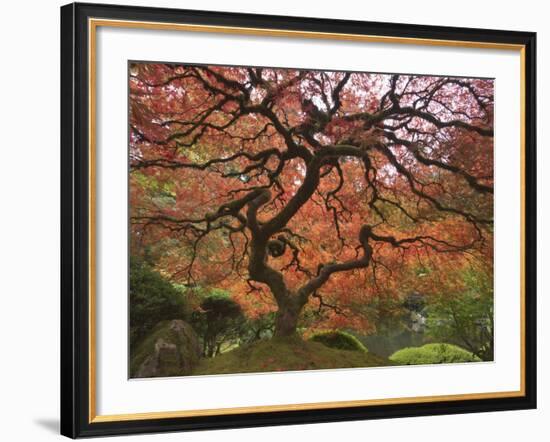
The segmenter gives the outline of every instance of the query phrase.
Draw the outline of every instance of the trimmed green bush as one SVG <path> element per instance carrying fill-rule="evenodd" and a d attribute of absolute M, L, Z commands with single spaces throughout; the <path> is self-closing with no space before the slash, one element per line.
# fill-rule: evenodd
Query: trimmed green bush
<path fill-rule="evenodd" d="M 367 352 L 367 348 L 356 338 L 352 334 L 337 330 L 331 331 L 320 332 L 311 336 L 310 340 L 321 343 L 328 347 L 344 350 Z"/>
<path fill-rule="evenodd" d="M 442 343 L 427 344 L 421 347 L 410 347 L 399 350 L 392 354 L 388 359 L 392 362 L 401 365 L 414 365 L 427 364 L 448 363 L 477 362 L 482 361 L 471 353 L 455 345 Z"/>

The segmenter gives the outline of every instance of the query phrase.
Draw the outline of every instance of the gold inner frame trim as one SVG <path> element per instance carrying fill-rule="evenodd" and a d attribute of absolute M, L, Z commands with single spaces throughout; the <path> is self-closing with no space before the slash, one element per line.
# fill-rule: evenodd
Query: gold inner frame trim
<path fill-rule="evenodd" d="M 351 34 L 240 27 L 102 19 L 89 18 L 88 23 L 89 49 L 88 53 L 89 133 L 89 282 L 89 403 L 88 422 L 92 423 L 224 415 L 231 415 L 262 412 L 272 412 L 372 406 L 450 401 L 520 397 L 525 396 L 525 202 L 525 143 L 526 129 L 525 112 L 526 108 L 525 45 L 482 42 Z M 520 162 L 521 174 L 520 193 L 521 197 L 520 260 L 520 390 L 512 391 L 411 397 L 274 405 L 270 405 L 224 408 L 102 415 L 96 415 L 96 240 L 96 42 L 97 30 L 99 26 L 106 27 L 143 29 L 276 37 L 316 39 L 394 44 L 401 44 L 518 51 L 520 55 Z"/>

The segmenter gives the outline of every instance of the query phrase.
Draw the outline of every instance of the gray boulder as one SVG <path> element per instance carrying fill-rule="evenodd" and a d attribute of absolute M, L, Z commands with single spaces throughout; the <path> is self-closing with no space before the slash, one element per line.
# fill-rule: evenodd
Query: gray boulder
<path fill-rule="evenodd" d="M 132 378 L 160 377 L 189 375 L 198 363 L 200 356 L 200 346 L 198 337 L 191 326 L 183 320 L 161 321 L 136 347 L 135 352 L 131 355 L 130 366 L 130 374 Z"/>

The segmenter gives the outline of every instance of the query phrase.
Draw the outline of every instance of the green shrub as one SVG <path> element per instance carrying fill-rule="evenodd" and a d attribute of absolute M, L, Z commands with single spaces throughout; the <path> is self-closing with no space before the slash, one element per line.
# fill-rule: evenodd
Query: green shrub
<path fill-rule="evenodd" d="M 192 325 L 201 338 L 203 345 L 203 355 L 207 357 L 213 357 L 220 353 L 223 349 L 237 344 L 245 319 L 240 305 L 230 297 L 229 293 L 215 289 L 205 296 L 200 304 L 200 309 L 192 313 Z"/>
<path fill-rule="evenodd" d="M 183 294 L 178 290 L 165 278 L 142 259 L 135 257 L 131 257 L 130 264 L 130 275 L 129 288 L 130 344 L 133 349 L 139 340 L 152 330 L 155 325 L 164 320 L 177 319 L 184 319 L 189 315 Z"/>
<path fill-rule="evenodd" d="M 458 276 L 465 286 L 459 291 L 442 293 L 429 297 L 427 308 L 427 327 L 426 331 L 431 341 L 452 343 L 463 347 L 485 361 L 492 361 L 494 357 L 494 332 L 493 283 L 492 272 L 475 271 L 471 270 L 457 272 Z"/>
<path fill-rule="evenodd" d="M 390 361 L 402 365 L 415 365 L 426 364 L 449 363 L 472 362 L 477 362 L 481 360 L 471 353 L 455 345 L 442 343 L 427 344 L 421 347 L 412 347 L 404 348 L 395 352 L 389 357 Z"/>
<path fill-rule="evenodd" d="M 337 330 L 331 331 L 320 332 L 311 336 L 310 340 L 321 343 L 328 347 L 344 350 L 367 352 L 367 348 L 356 338 L 352 334 Z"/>

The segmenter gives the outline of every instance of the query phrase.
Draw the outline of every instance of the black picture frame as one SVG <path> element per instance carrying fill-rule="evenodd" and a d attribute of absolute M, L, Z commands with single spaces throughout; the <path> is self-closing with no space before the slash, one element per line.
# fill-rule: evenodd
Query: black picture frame
<path fill-rule="evenodd" d="M 536 116 L 536 33 L 460 28 L 244 14 L 158 8 L 72 3 L 61 8 L 61 434 L 72 438 L 124 434 L 229 428 L 433 415 L 536 408 Z M 90 419 L 90 343 L 89 266 L 90 247 L 88 236 L 90 221 L 89 205 L 90 195 L 88 175 L 90 160 L 88 153 L 89 122 L 89 34 L 88 19 L 92 18 L 264 29 L 274 29 L 320 33 L 368 35 L 406 38 L 519 45 L 523 47 L 525 92 L 524 113 L 525 118 L 524 185 L 524 293 L 525 332 L 524 337 L 524 396 L 362 406 L 264 412 L 191 417 L 173 417 L 97 422 Z"/>

